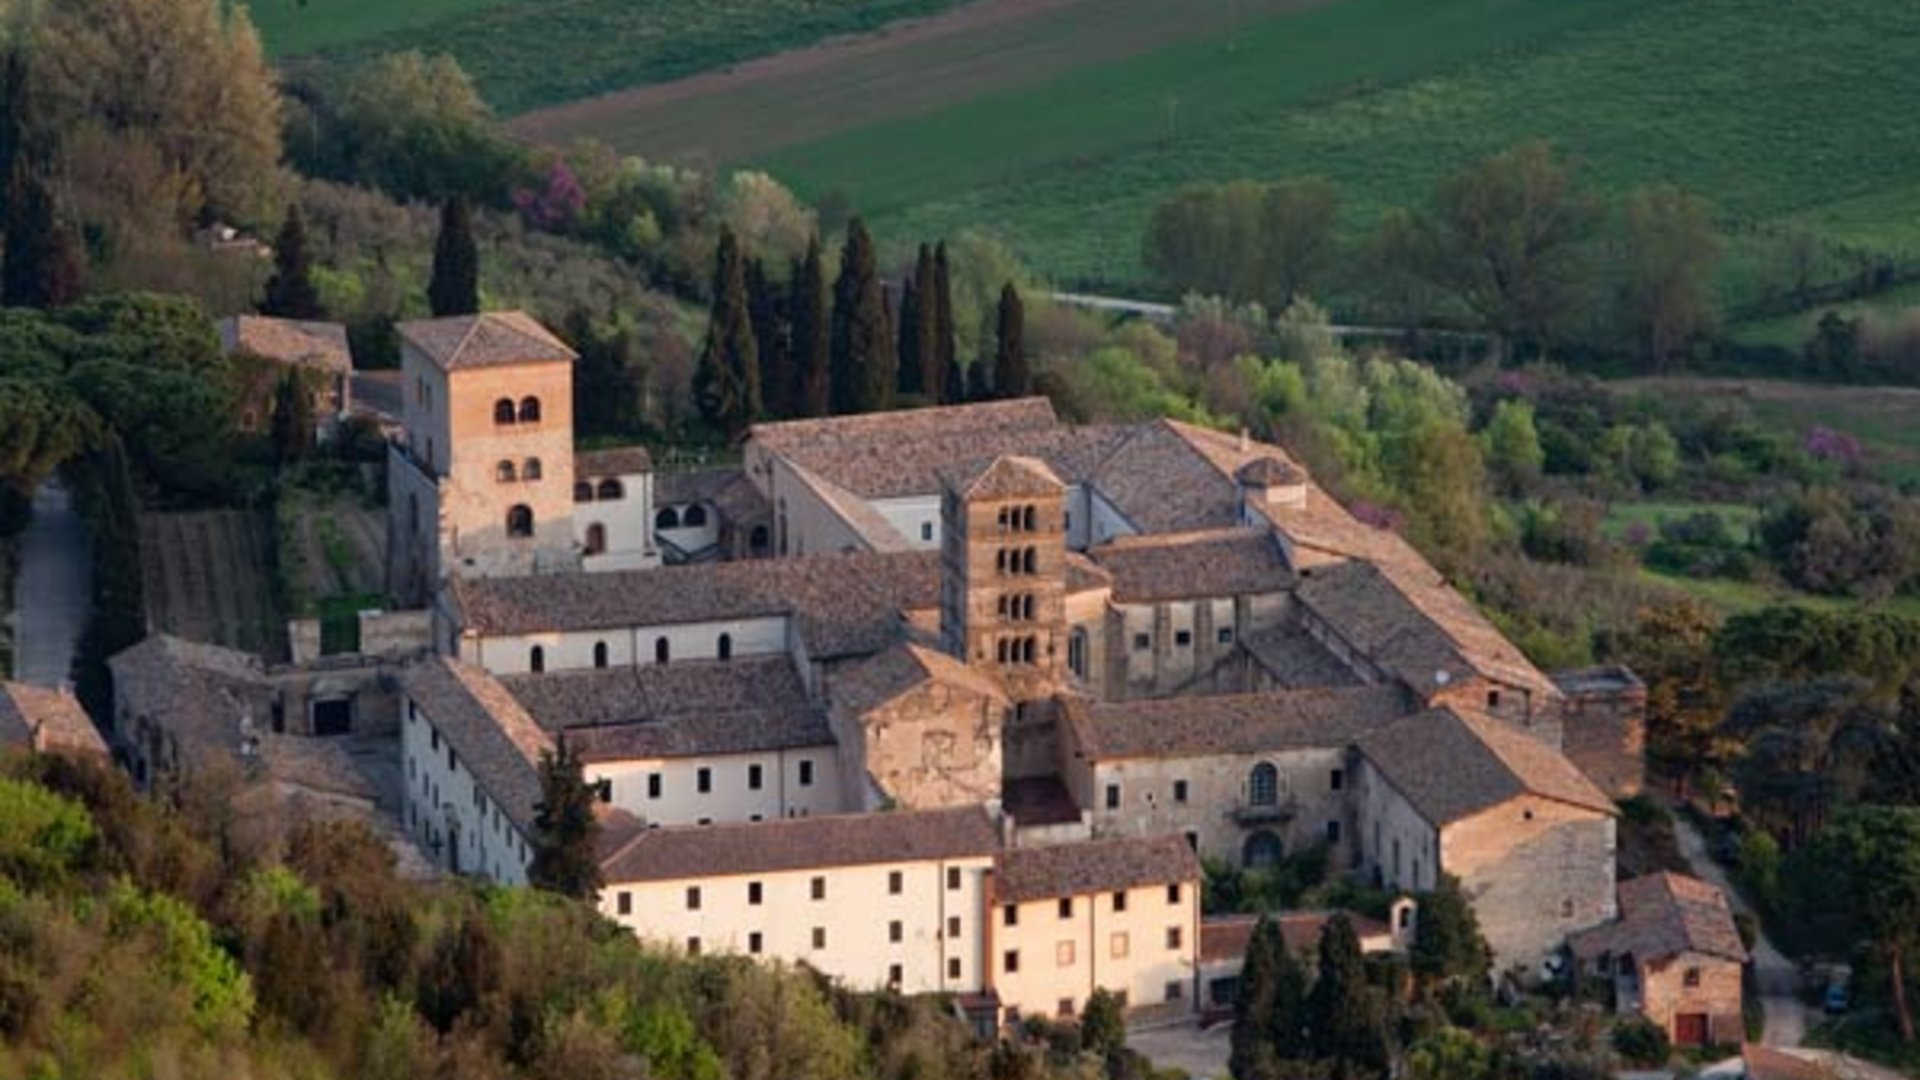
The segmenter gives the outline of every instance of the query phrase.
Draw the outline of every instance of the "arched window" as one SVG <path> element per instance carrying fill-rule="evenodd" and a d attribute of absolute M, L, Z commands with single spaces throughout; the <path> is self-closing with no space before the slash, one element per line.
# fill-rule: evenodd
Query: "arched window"
<path fill-rule="evenodd" d="M 592 555 L 598 555 L 604 553 L 606 549 L 606 533 L 604 524 L 596 522 L 590 524 L 586 530 L 585 545 L 585 554 Z"/>
<path fill-rule="evenodd" d="M 1023 511 L 1023 529 L 1029 532 L 1036 531 L 1037 526 L 1036 523 L 1037 519 L 1036 508 L 1032 506 L 1026 506 Z"/>
<path fill-rule="evenodd" d="M 522 470 L 522 478 L 527 481 L 536 481 L 542 479 L 543 469 L 539 458 L 526 458 Z"/>
<path fill-rule="evenodd" d="M 718 636 L 717 645 L 717 657 L 721 660 L 730 660 L 732 653 L 732 640 L 730 634 L 722 633 Z"/>
<path fill-rule="evenodd" d="M 598 498 L 605 500 L 619 500 L 624 498 L 624 491 L 622 483 L 617 479 L 609 478 L 601 480 L 598 486 Z"/>
<path fill-rule="evenodd" d="M 680 527 L 680 520 L 678 512 L 673 507 L 665 507 L 657 512 L 655 525 L 657 529 L 666 530 L 676 529 Z"/>
<path fill-rule="evenodd" d="M 1076 627 L 1071 632 L 1069 642 L 1068 666 L 1076 676 L 1085 677 L 1087 666 L 1087 634 L 1083 628 Z"/>
<path fill-rule="evenodd" d="M 996 642 L 996 656 L 999 663 L 1004 664 L 1009 662 L 1010 650 L 1010 641 L 1003 639 Z"/>
<path fill-rule="evenodd" d="M 1010 510 L 1005 507 L 1001 507 L 997 514 L 997 524 L 999 529 L 1004 532 L 1008 529 L 1010 522 Z"/>
<path fill-rule="evenodd" d="M 1272 867 L 1279 862 L 1283 854 L 1283 848 L 1280 840 L 1272 831 L 1260 830 L 1250 835 L 1245 842 L 1243 849 L 1243 864 L 1246 869 L 1263 869 Z"/>
<path fill-rule="evenodd" d="M 596 669 L 604 669 L 608 667 L 609 659 L 609 647 L 605 641 L 595 643 L 593 651 L 593 664 Z"/>
<path fill-rule="evenodd" d="M 1005 595 L 1001 595 L 997 601 L 997 612 L 1000 617 L 1005 618 L 1009 616 L 1010 612 L 1011 598 Z"/>
<path fill-rule="evenodd" d="M 1008 551 L 1005 549 L 998 549 L 995 556 L 996 572 L 1003 574 L 1007 572 L 1008 566 Z"/>
<path fill-rule="evenodd" d="M 1022 641 L 1022 658 L 1023 662 L 1030 665 L 1036 661 L 1036 647 L 1037 643 L 1034 637 L 1029 636 Z"/>
<path fill-rule="evenodd" d="M 1036 550 L 1030 547 L 1023 550 L 1023 572 L 1027 574 L 1032 574 L 1036 572 Z"/>
<path fill-rule="evenodd" d="M 530 649 L 529 660 L 529 668 L 534 673 L 543 673 L 545 666 L 544 647 L 536 645 Z"/>
<path fill-rule="evenodd" d="M 515 423 L 516 414 L 514 404 L 511 399 L 503 398 L 497 400 L 494 407 L 494 423 L 502 425 L 509 425 Z"/>
<path fill-rule="evenodd" d="M 501 460 L 496 466 L 496 481 L 504 483 L 516 481 L 516 469 L 514 463 L 510 460 Z"/>
<path fill-rule="evenodd" d="M 576 503 L 585 503 L 593 501 L 594 495 L 594 488 L 589 482 L 579 481 L 574 485 L 573 498 Z"/>
<path fill-rule="evenodd" d="M 522 399 L 519 405 L 517 418 L 520 423 L 529 423 L 541 421 L 541 404 L 539 399 L 533 396 L 529 396 Z"/>
<path fill-rule="evenodd" d="M 534 517 L 531 508 L 523 504 L 518 504 L 509 509 L 507 517 L 507 533 L 509 537 L 520 538 L 532 537 L 534 530 Z"/>
<path fill-rule="evenodd" d="M 1031 594 L 1022 597 L 1022 617 L 1026 620 L 1030 621 L 1034 619 L 1035 599 Z"/>
<path fill-rule="evenodd" d="M 687 508 L 682 517 L 682 526 L 688 528 L 700 528 L 705 526 L 707 522 L 707 515 L 703 506 L 696 504 Z"/>
<path fill-rule="evenodd" d="M 655 657 L 656 663 L 664 664 L 670 661 L 670 649 L 669 640 L 664 636 L 656 638 L 655 651 Z"/>
<path fill-rule="evenodd" d="M 1263 762 L 1256 765 L 1251 771 L 1249 778 L 1248 800 L 1251 806 L 1275 806 L 1278 800 L 1278 775 L 1276 767 L 1270 763 Z"/>

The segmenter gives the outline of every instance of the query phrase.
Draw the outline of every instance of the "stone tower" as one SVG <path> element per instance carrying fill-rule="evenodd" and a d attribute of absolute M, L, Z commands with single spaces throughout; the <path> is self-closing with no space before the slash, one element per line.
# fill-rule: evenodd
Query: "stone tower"
<path fill-rule="evenodd" d="M 575 353 L 533 319 L 519 312 L 501 312 L 400 323 L 404 438 L 393 445 L 389 457 L 389 589 L 401 603 L 421 603 L 447 575 L 488 576 L 578 569 L 579 559 L 572 522 L 574 474 L 571 374 Z"/>
<path fill-rule="evenodd" d="M 942 645 L 947 652 L 971 666 L 994 671 L 1015 702 L 1040 700 L 1056 692 L 1062 683 L 1066 662 L 1065 574 L 1066 570 L 1065 486 L 1045 463 L 1032 458 L 1003 456 L 985 466 L 947 475 L 942 498 Z"/>

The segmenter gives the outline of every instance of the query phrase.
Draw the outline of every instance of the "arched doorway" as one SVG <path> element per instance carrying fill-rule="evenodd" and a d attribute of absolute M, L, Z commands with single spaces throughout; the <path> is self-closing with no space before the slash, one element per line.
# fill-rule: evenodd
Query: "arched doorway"
<path fill-rule="evenodd" d="M 1254 870 L 1271 868 L 1280 861 L 1284 853 L 1282 842 L 1277 835 L 1268 830 L 1260 830 L 1249 835 L 1243 846 L 1243 865 L 1245 869 Z"/>

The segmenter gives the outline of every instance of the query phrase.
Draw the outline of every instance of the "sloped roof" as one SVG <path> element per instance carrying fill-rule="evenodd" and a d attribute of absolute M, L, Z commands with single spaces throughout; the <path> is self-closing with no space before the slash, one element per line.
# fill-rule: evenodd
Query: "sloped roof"
<path fill-rule="evenodd" d="M 1230 527 L 1238 522 L 1239 490 L 1230 470 L 1224 472 L 1196 446 L 1190 432 L 1198 430 L 1167 419 L 1134 426 L 1126 439 L 1093 470 L 1091 481 L 1108 503 L 1142 533 L 1166 533 Z"/>
<path fill-rule="evenodd" d="M 608 888 L 628 883 L 687 880 L 836 867 L 984 857 L 998 848 L 998 833 L 984 808 L 966 808 L 805 817 L 768 822 L 650 829 L 638 832 L 601 861 Z"/>
<path fill-rule="evenodd" d="M 1241 483 L 1254 487 L 1269 488 L 1305 484 L 1307 477 L 1305 470 L 1296 464 L 1271 454 L 1253 460 L 1235 470 L 1234 474 Z"/>
<path fill-rule="evenodd" d="M 896 552 L 909 550 L 911 546 L 890 520 L 874 508 L 862 497 L 803 467 L 790 463 L 794 476 L 810 490 L 873 552 Z"/>
<path fill-rule="evenodd" d="M 1200 961 L 1210 963 L 1240 960 L 1245 957 L 1253 932 L 1261 915 L 1228 915 L 1202 919 Z M 1340 911 L 1291 911 L 1273 915 L 1287 949 L 1294 954 L 1315 954 L 1327 926 Z M 1392 947 L 1392 932 L 1386 923 L 1347 911 L 1348 919 L 1360 941 L 1363 952 L 1378 952 Z"/>
<path fill-rule="evenodd" d="M 1285 591 L 1294 585 L 1294 576 L 1274 535 L 1266 528 L 1227 528 L 1207 531 L 1127 536 L 1090 550 L 1088 556 L 1112 576 L 1114 602 L 1143 603 L 1198 597 L 1224 597 Z"/>
<path fill-rule="evenodd" d="M 224 352 L 240 350 L 284 364 L 314 368 L 338 374 L 348 374 L 353 368 L 346 327 L 334 322 L 296 320 L 256 315 L 238 315 L 221 320 L 218 327 Z"/>
<path fill-rule="evenodd" d="M 1371 686 L 1096 703 L 1076 698 L 1063 700 L 1068 722 L 1074 725 L 1083 753 L 1091 760 L 1257 755 L 1294 749 L 1347 746 L 1366 733 L 1386 727 L 1406 715 L 1411 704 L 1398 686 Z"/>
<path fill-rule="evenodd" d="M 940 651 L 912 643 L 902 642 L 833 676 L 829 689 L 834 704 L 853 717 L 861 716 L 921 686 L 937 684 L 974 697 L 982 697 L 1005 704 L 1008 700 L 1004 691 L 992 678 Z"/>
<path fill-rule="evenodd" d="M 1620 917 L 1615 922 L 1574 935 L 1568 943 L 1577 956 L 1585 958 L 1607 953 L 1630 954 L 1641 960 L 1651 960 L 1687 952 L 1703 953 L 1743 964 L 1747 959 L 1728 900 L 1720 888 L 1696 878 L 1666 871 L 1630 879 L 1617 885 Z"/>
<path fill-rule="evenodd" d="M 555 743 L 496 678 L 483 669 L 438 656 L 408 666 L 403 676 L 403 688 L 452 747 L 458 761 L 479 779 L 482 789 L 525 834 L 532 829 L 535 805 L 541 798 L 538 764 L 542 753 L 551 751 Z"/>
<path fill-rule="evenodd" d="M 446 371 L 541 362 L 571 362 L 577 354 L 532 317 L 516 310 L 401 322 L 395 327 L 403 340 L 420 351 L 434 365 Z"/>
<path fill-rule="evenodd" d="M 1616 813 L 1615 805 L 1563 755 L 1509 724 L 1469 710 L 1445 708 L 1423 711 L 1364 735 L 1357 741 L 1361 753 L 1431 825 L 1443 826 L 1529 794 L 1609 815 Z"/>
<path fill-rule="evenodd" d="M 580 479 L 625 476 L 651 473 L 653 468 L 650 451 L 642 444 L 575 452 L 575 473 Z"/>
<path fill-rule="evenodd" d="M 1197 855 L 1183 837 L 1173 834 L 1150 838 L 1128 838 L 1006 849 L 995 856 L 995 900 L 1000 903 L 1015 903 L 1199 880 L 1202 872 Z"/>
<path fill-rule="evenodd" d="M 1362 681 L 1348 666 L 1300 626 L 1288 622 L 1247 633 L 1239 642 L 1240 646 L 1266 674 L 1287 688 L 1337 687 L 1362 685 Z"/>
<path fill-rule="evenodd" d="M 109 666 L 121 687 L 139 686 L 143 716 L 173 736 L 183 757 L 192 758 L 214 752 L 230 753 L 240 746 L 242 720 L 250 721 L 257 732 L 268 724 L 274 689 L 257 657 L 220 646 L 192 642 L 165 634 L 155 634 L 109 658 Z"/>
<path fill-rule="evenodd" d="M 1001 455 L 982 462 L 973 462 L 940 472 L 945 485 L 966 499 L 996 499 L 1056 496 L 1065 488 L 1060 479 L 1046 463 L 1036 458 L 1017 455 Z"/>
<path fill-rule="evenodd" d="M 43 752 L 107 755 L 107 748 L 99 732 L 70 690 L 49 688 L 18 682 L 0 681 L 0 745 L 24 745 Z"/>

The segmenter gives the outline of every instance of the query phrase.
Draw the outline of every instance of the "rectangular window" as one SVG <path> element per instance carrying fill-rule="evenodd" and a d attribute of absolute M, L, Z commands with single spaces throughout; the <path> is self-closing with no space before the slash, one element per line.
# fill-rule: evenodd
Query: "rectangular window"
<path fill-rule="evenodd" d="M 1129 935 L 1125 931 L 1111 934 L 1110 939 L 1110 957 L 1114 959 L 1125 959 L 1129 955 L 1130 945 Z"/>
<path fill-rule="evenodd" d="M 1192 632 L 1189 630 L 1178 630 L 1175 634 L 1175 642 L 1177 647 L 1189 647 L 1192 643 Z"/>
<path fill-rule="evenodd" d="M 895 963 L 889 966 L 888 981 L 889 985 L 898 988 L 903 981 L 903 965 Z"/>
<path fill-rule="evenodd" d="M 899 920 L 894 920 L 889 922 L 889 941 L 893 943 L 899 943 L 903 941 L 904 935 L 903 923 Z"/>
<path fill-rule="evenodd" d="M 1188 800 L 1188 782 L 1185 780 L 1176 780 L 1173 784 L 1173 798 L 1176 803 L 1185 804 Z"/>
<path fill-rule="evenodd" d="M 1217 642 L 1222 645 L 1230 644 L 1233 640 L 1234 630 L 1230 627 L 1220 627 L 1217 632 Z"/>
<path fill-rule="evenodd" d="M 1330 789 L 1334 791 L 1339 791 L 1343 790 L 1344 784 L 1344 770 L 1337 768 L 1330 771 Z"/>
<path fill-rule="evenodd" d="M 947 935 L 949 939 L 958 939 L 961 935 L 961 920 L 959 916 L 949 916 L 947 922 Z"/>
<path fill-rule="evenodd" d="M 947 871 L 947 890 L 958 890 L 961 886 L 961 870 L 957 867 L 950 867 Z"/>
<path fill-rule="evenodd" d="M 961 978 L 962 968 L 960 959 L 956 957 L 948 959 L 947 972 L 949 980 L 957 980 Z"/>
<path fill-rule="evenodd" d="M 1684 987 L 1689 989 L 1698 988 L 1701 983 L 1701 972 L 1699 968 L 1695 967 L 1687 968 L 1684 974 L 1683 981 Z"/>
<path fill-rule="evenodd" d="M 1063 897 L 1058 900 L 1058 917 L 1064 920 L 1072 918 L 1073 912 L 1073 899 L 1070 897 Z"/>
<path fill-rule="evenodd" d="M 1019 950 L 1007 950 L 1003 956 L 1003 972 L 1010 974 L 1019 973 Z"/>
<path fill-rule="evenodd" d="M 697 956 L 701 955 L 702 948 L 701 939 L 697 936 L 687 938 L 686 950 L 689 956 Z"/>
<path fill-rule="evenodd" d="M 761 790 L 763 786 L 763 767 L 758 764 L 750 764 L 748 768 L 747 785 L 749 790 Z"/>
<path fill-rule="evenodd" d="M 822 876 L 816 876 L 811 879 L 810 886 L 811 899 L 818 901 L 826 899 L 826 879 Z"/>
<path fill-rule="evenodd" d="M 895 870 L 888 873 L 888 892 L 892 895 L 900 895 L 903 891 L 904 881 L 902 871 Z"/>
<path fill-rule="evenodd" d="M 1136 633 L 1133 638 L 1133 648 L 1137 651 L 1145 651 L 1151 649 L 1151 638 L 1150 634 L 1144 633 Z"/>
<path fill-rule="evenodd" d="M 931 541 L 933 538 L 933 523 L 924 521 L 921 525 L 921 537 L 923 541 Z"/>
<path fill-rule="evenodd" d="M 663 780 L 661 773 L 650 773 L 647 777 L 647 797 L 651 800 L 656 800 L 662 798 Z"/>
<path fill-rule="evenodd" d="M 1341 837 L 1341 823 L 1338 821 L 1328 821 L 1325 826 L 1325 833 L 1326 839 L 1329 844 L 1339 844 Z"/>
<path fill-rule="evenodd" d="M 1166 935 L 1166 947 L 1171 950 L 1179 950 L 1183 944 L 1183 929 L 1177 926 L 1167 928 Z"/>
<path fill-rule="evenodd" d="M 803 759 L 798 763 L 798 781 L 801 786 L 812 786 L 814 779 L 813 761 Z"/>
<path fill-rule="evenodd" d="M 826 946 L 826 931 L 824 927 L 815 927 L 812 931 L 812 948 L 815 950 L 823 950 Z"/>
<path fill-rule="evenodd" d="M 439 745 L 440 738 L 437 729 L 430 729 L 430 749 L 437 752 Z"/>
<path fill-rule="evenodd" d="M 711 793 L 712 788 L 712 770 L 707 767 L 702 767 L 697 770 L 697 792 L 703 794 Z"/>
<path fill-rule="evenodd" d="M 1120 805 L 1120 788 L 1118 784 L 1108 784 L 1105 789 L 1105 805 L 1107 809 L 1117 809 Z"/>
<path fill-rule="evenodd" d="M 763 890 L 762 883 L 757 881 L 748 882 L 748 903 L 752 906 L 757 906 L 761 904 L 763 899 Z"/>
<path fill-rule="evenodd" d="M 1017 926 L 1019 921 L 1018 916 L 1018 907 L 1014 904 L 1005 904 L 1003 910 L 1003 925 L 1009 927 Z"/>
<path fill-rule="evenodd" d="M 1179 981 L 1167 981 L 1164 987 L 1164 1001 L 1171 1003 L 1178 1002 L 1184 999 L 1184 984 Z"/>
<path fill-rule="evenodd" d="M 1112 910 L 1117 913 L 1125 912 L 1127 910 L 1128 894 L 1124 891 L 1117 891 L 1112 894 Z"/>
<path fill-rule="evenodd" d="M 622 916 L 631 914 L 632 906 L 632 900 L 631 893 L 625 890 L 617 892 L 617 912 Z"/>
<path fill-rule="evenodd" d="M 694 886 L 686 888 L 686 906 L 688 910 L 700 910 L 702 899 L 700 886 Z"/>
<path fill-rule="evenodd" d="M 1073 1018 L 1075 1011 L 1075 1003 L 1073 998 L 1060 998 L 1057 1005 L 1057 1013 L 1060 1018 Z"/>
<path fill-rule="evenodd" d="M 748 950 L 750 954 L 757 955 L 762 952 L 763 944 L 763 938 L 760 932 L 755 931 L 748 934 Z"/>
<path fill-rule="evenodd" d="M 1075 962 L 1075 942 L 1071 940 L 1066 940 L 1057 942 L 1056 949 L 1056 965 L 1060 967 L 1071 967 Z"/>

